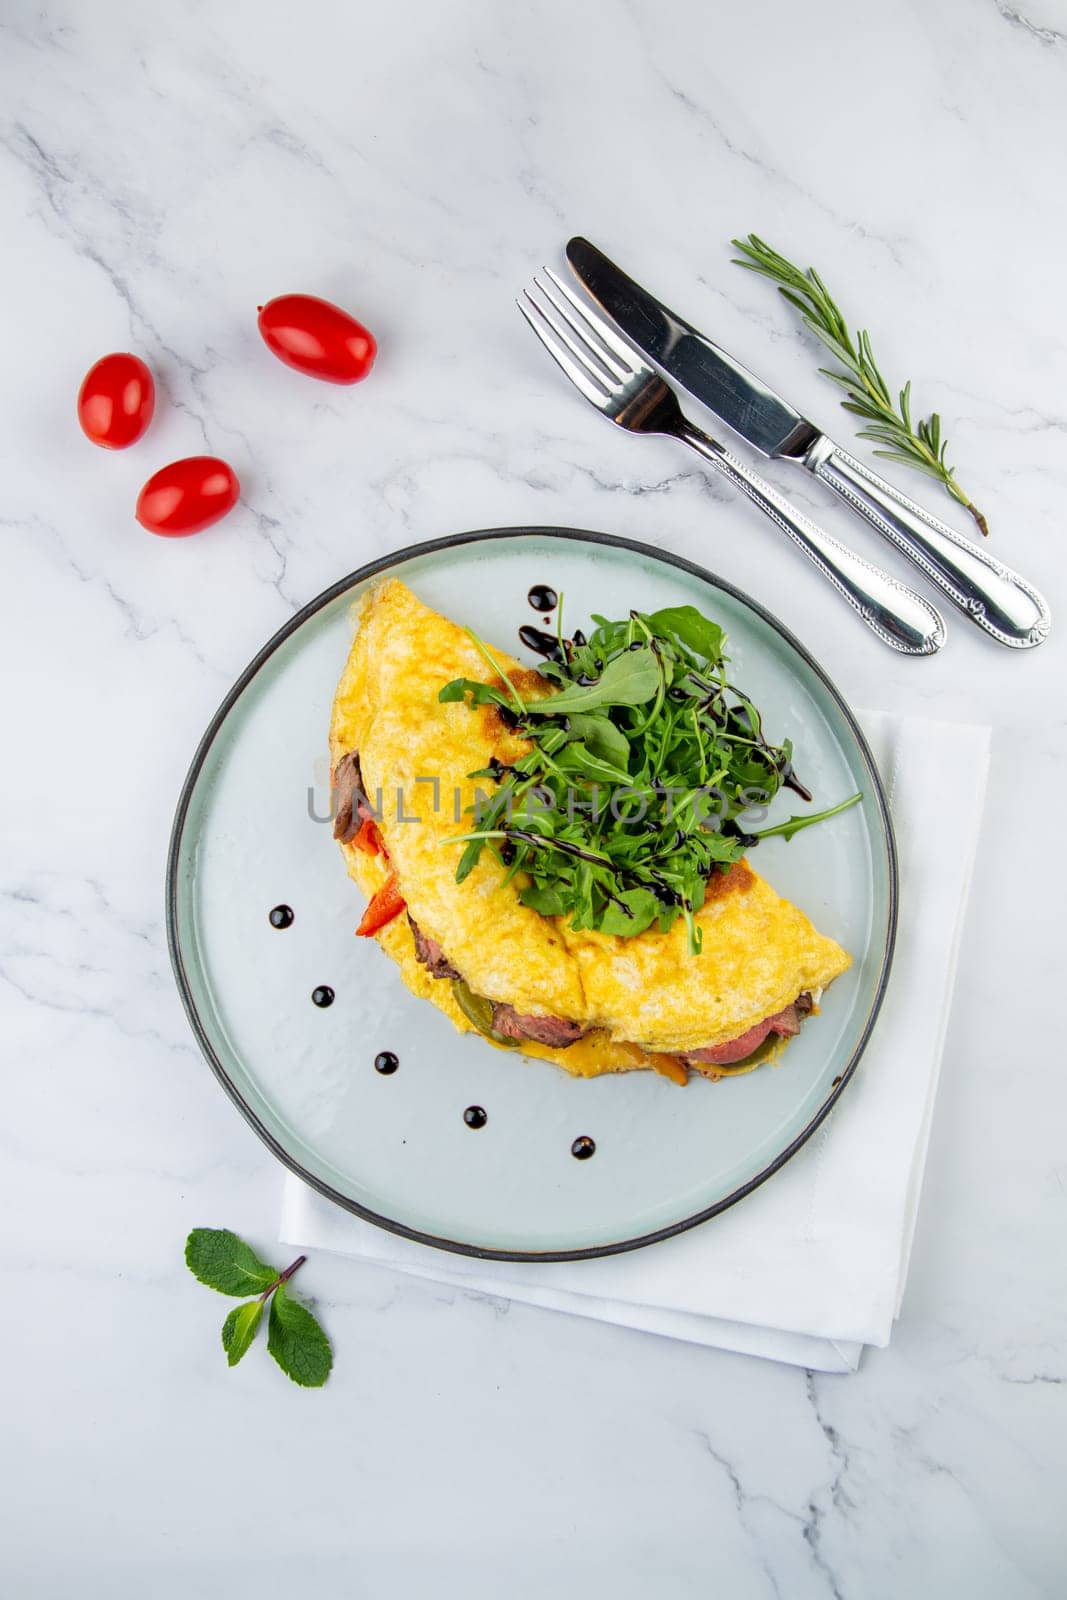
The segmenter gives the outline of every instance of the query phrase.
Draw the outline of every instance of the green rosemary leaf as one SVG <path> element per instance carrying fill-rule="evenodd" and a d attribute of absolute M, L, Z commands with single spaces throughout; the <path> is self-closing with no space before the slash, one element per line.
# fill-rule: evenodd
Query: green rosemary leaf
<path fill-rule="evenodd" d="M 875 452 L 935 478 L 970 514 L 983 534 L 989 534 L 986 519 L 956 482 L 953 469 L 948 463 L 940 416 L 936 413 L 912 423 L 910 379 L 899 392 L 896 402 L 876 360 L 869 331 L 860 329 L 853 341 L 842 313 L 820 275 L 811 267 L 804 272 L 754 234 L 730 241 L 740 255 L 733 258 L 734 263 L 774 282 L 783 298 L 800 314 L 805 325 L 835 357 L 843 371 L 819 370 L 849 395 L 841 404 L 849 412 L 880 423 L 885 430 L 877 434 L 861 429 L 859 438 L 877 438 L 892 445 L 895 453 Z"/>

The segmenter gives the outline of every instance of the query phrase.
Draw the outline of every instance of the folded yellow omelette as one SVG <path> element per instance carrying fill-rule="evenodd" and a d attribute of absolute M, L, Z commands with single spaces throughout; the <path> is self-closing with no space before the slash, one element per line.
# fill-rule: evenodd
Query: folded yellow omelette
<path fill-rule="evenodd" d="M 688 1067 L 714 1077 L 763 1060 L 794 1034 L 827 985 L 850 966 L 850 956 L 742 861 L 712 877 L 697 921 L 703 932 L 702 954 L 690 955 L 684 922 L 626 938 L 570 928 L 567 917 L 546 917 L 518 901 L 518 883 L 503 884 L 499 862 L 487 850 L 463 883 L 454 881 L 461 846 L 444 842 L 471 829 L 469 809 L 488 781 L 467 776 L 497 760 L 508 766 L 530 748 L 489 706 L 472 710 L 465 702 L 440 703 L 437 692 L 454 677 L 488 680 L 489 667 L 464 629 L 423 605 L 401 581 L 389 578 L 367 592 L 359 608 L 355 639 L 334 701 L 330 732 L 331 761 L 338 802 L 336 829 L 349 873 L 369 899 L 402 898 L 404 908 L 374 934 L 412 992 L 438 1006 L 460 1030 L 485 1032 L 480 1019 L 491 1018 L 490 1042 L 512 1045 L 582 1076 L 650 1067 L 684 1083 Z M 494 648 L 493 657 L 529 698 L 552 692 L 548 682 Z M 375 813 L 379 854 L 368 853 L 362 819 Z"/>

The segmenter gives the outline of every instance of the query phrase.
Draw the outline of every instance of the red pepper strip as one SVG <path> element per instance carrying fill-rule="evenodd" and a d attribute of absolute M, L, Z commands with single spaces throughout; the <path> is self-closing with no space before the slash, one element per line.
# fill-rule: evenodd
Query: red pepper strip
<path fill-rule="evenodd" d="M 384 853 L 384 847 L 380 832 L 373 818 L 367 817 L 362 822 L 360 827 L 350 842 L 354 847 L 372 856 Z"/>
<path fill-rule="evenodd" d="M 396 875 L 392 873 L 372 898 L 356 931 L 357 936 L 372 936 L 405 909 L 406 902 L 400 894 Z"/>

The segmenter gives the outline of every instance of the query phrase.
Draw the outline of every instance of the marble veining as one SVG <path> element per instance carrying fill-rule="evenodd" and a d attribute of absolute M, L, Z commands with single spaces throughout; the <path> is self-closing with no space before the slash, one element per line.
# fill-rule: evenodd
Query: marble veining
<path fill-rule="evenodd" d="M 879 649 L 820 578 L 718 478 L 605 425 L 561 381 L 514 312 L 514 294 L 583 231 L 850 445 L 852 434 L 809 340 L 764 283 L 730 265 L 729 237 L 752 230 L 819 268 L 924 410 L 940 408 L 961 482 L 990 518 L 992 552 L 1036 581 L 1063 616 L 1067 330 L 1063 315 L 1062 151 L 1067 133 L 1067 28 L 1055 0 L 949 0 L 937 6 L 700 6 L 530 4 L 292 8 L 180 0 L 166 8 L 9 0 L 0 17 L 1 270 L 6 302 L 0 526 L 5 546 L 7 724 L 0 969 L 8 1091 L 1 1125 L 7 1474 L 0 1510 L 6 1592 L 37 1597 L 281 1595 L 582 1595 L 873 1600 L 905 1594 L 1029 1600 L 1067 1588 L 1061 1509 L 1067 1462 L 1065 1079 L 1059 1062 L 1064 736 L 1061 635 L 1024 658 L 998 649 L 953 615 L 941 657 L 907 662 Z M 993 772 L 907 1292 L 893 1342 L 847 1379 L 802 1372 L 548 1313 L 319 1254 L 300 1273 L 336 1345 L 336 1371 L 323 1395 L 299 1393 L 264 1359 L 227 1371 L 217 1337 L 226 1306 L 185 1274 L 181 1246 L 192 1225 L 233 1226 L 271 1253 L 281 1175 L 204 1067 L 172 987 L 163 925 L 162 872 L 173 806 L 196 741 L 235 675 L 293 611 L 345 572 L 398 546 L 464 528 L 539 522 L 598 528 L 673 548 L 754 593 L 812 646 L 852 703 L 994 725 Z M 382 352 L 370 381 L 348 392 L 314 384 L 272 362 L 255 332 L 255 306 L 294 288 L 338 299 L 375 330 Z M 163 461 L 206 451 L 227 457 L 242 480 L 242 503 L 223 525 L 190 541 L 152 540 L 132 520 L 137 489 Z M 151 363 L 160 388 L 157 418 L 138 447 L 116 456 L 92 450 L 75 427 L 74 394 L 93 359 L 128 347 Z M 819 488 L 772 463 L 766 473 L 837 536 L 907 577 L 888 551 Z M 967 518 L 919 478 L 899 483 L 969 535 Z"/>

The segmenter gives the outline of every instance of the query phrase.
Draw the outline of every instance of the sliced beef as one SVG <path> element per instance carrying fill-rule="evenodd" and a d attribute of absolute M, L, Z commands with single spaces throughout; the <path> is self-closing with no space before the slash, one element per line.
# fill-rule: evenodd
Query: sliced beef
<path fill-rule="evenodd" d="M 583 1037 L 589 1030 L 586 1025 L 558 1017 L 524 1015 L 516 1012 L 512 1006 L 502 1003 L 495 1003 L 493 1013 L 493 1029 L 506 1037 L 518 1040 L 528 1039 L 555 1048 L 565 1048 Z"/>
<path fill-rule="evenodd" d="M 346 754 L 336 766 L 333 776 L 333 785 L 336 797 L 336 809 L 333 834 L 335 839 L 347 843 L 353 838 L 359 827 L 363 818 L 371 814 L 365 802 L 358 751 L 353 751 Z"/>
<path fill-rule="evenodd" d="M 764 1019 L 739 1037 L 715 1046 L 687 1052 L 683 1059 L 695 1065 L 728 1065 L 737 1063 L 753 1053 L 771 1033 L 784 1037 L 793 1037 L 799 1033 L 802 1017 L 811 1011 L 811 998 L 809 993 L 773 1016 Z"/>
<path fill-rule="evenodd" d="M 425 934 L 409 915 L 408 919 L 413 934 L 416 956 L 434 978 L 460 978 L 460 974 L 447 960 L 438 941 Z"/>

